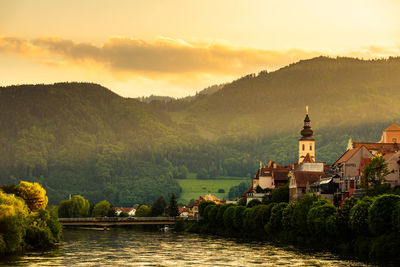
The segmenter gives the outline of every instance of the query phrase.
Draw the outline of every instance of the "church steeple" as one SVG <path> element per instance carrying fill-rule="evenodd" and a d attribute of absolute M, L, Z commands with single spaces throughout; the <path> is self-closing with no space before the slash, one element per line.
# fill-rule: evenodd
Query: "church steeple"
<path fill-rule="evenodd" d="M 313 132 L 311 128 L 311 121 L 309 117 L 308 110 L 308 106 L 306 106 L 306 116 L 304 120 L 304 126 L 301 132 L 302 138 L 300 139 L 307 140 L 311 140 L 313 135 Z"/>
<path fill-rule="evenodd" d="M 308 157 L 315 161 L 315 141 L 313 138 L 313 131 L 311 128 L 311 121 L 309 117 L 308 106 L 306 106 L 306 116 L 304 120 L 304 124 L 303 128 L 300 133 L 302 137 L 299 140 L 299 158 L 298 163 L 300 163 L 307 157 Z"/>

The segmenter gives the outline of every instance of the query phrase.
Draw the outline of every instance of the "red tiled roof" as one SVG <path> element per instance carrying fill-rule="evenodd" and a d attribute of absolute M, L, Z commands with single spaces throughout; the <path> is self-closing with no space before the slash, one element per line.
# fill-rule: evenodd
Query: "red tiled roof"
<path fill-rule="evenodd" d="M 296 180 L 296 186 L 299 187 L 303 187 L 305 188 L 307 184 L 307 182 L 310 184 L 319 180 L 324 174 L 324 172 L 318 172 L 300 171 L 295 171 L 294 174 L 294 176 Z"/>
<path fill-rule="evenodd" d="M 279 180 L 280 181 L 288 181 L 288 176 L 289 170 L 277 170 L 273 172 L 273 177 L 275 181 Z"/>
<path fill-rule="evenodd" d="M 353 142 L 353 146 L 354 148 L 358 148 L 362 146 L 364 146 L 370 151 L 378 151 L 381 153 L 395 152 L 399 151 L 399 147 L 397 143 L 378 143 L 360 142 Z"/>
<path fill-rule="evenodd" d="M 400 131 L 400 127 L 396 124 L 393 124 L 384 130 L 385 132 L 388 131 Z"/>
<path fill-rule="evenodd" d="M 348 160 L 362 147 L 362 145 L 360 146 L 346 151 L 333 165 L 340 163 L 346 162 Z"/>
<path fill-rule="evenodd" d="M 121 210 L 119 211 L 124 212 L 128 213 L 136 208 L 130 207 L 114 207 L 114 209 L 113 207 L 114 211 Z"/>
<path fill-rule="evenodd" d="M 310 154 L 308 152 L 307 154 L 303 160 L 302 162 L 309 163 L 313 163 L 316 162 L 312 159 Z"/>

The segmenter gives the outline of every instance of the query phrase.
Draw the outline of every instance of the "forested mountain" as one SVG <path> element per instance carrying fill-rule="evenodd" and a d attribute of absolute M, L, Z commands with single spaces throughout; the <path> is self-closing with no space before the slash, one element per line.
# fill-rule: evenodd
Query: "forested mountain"
<path fill-rule="evenodd" d="M 249 176 L 256 170 L 259 160 L 276 160 L 284 165 L 297 159 L 297 142 L 305 114 L 305 105 L 309 105 L 312 124 L 316 137 L 316 159 L 332 163 L 343 151 L 350 135 L 354 140 L 377 141 L 383 129 L 393 122 L 400 123 L 400 58 L 366 61 L 348 58 L 329 58 L 321 57 L 299 62 L 270 73 L 263 71 L 256 75 L 251 74 L 218 88 L 211 94 L 199 94 L 190 100 L 183 99 L 145 103 L 132 99 L 123 98 L 96 84 L 78 83 L 60 83 L 52 85 L 28 85 L 4 87 L 0 88 L 0 174 L 0 183 L 10 183 L 20 179 L 37 180 L 46 186 L 51 202 L 55 203 L 71 194 L 81 194 L 93 202 L 106 198 L 117 205 L 128 205 L 141 202 L 150 202 L 162 194 L 179 193 L 180 188 L 172 179 L 175 168 L 185 165 L 192 173 L 204 168 L 212 178 L 218 175 Z"/>

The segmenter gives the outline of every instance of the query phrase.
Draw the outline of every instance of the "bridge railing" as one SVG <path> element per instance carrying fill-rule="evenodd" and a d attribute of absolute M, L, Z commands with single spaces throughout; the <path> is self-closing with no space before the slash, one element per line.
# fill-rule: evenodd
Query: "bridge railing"
<path fill-rule="evenodd" d="M 85 218 L 59 218 L 60 223 L 61 222 L 148 222 L 167 221 L 174 221 L 178 218 L 172 217 L 87 217 Z M 197 220 L 197 218 L 193 218 L 189 217 L 184 220 Z"/>

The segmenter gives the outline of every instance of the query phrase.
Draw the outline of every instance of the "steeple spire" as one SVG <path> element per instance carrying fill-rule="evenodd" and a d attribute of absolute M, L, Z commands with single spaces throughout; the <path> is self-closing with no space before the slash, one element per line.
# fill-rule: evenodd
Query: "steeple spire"
<path fill-rule="evenodd" d="M 309 117 L 308 105 L 306 105 L 306 116 L 304 120 L 304 126 L 302 131 L 301 132 L 302 138 L 300 139 L 312 139 L 313 133 L 312 129 L 311 128 L 311 121 Z"/>

